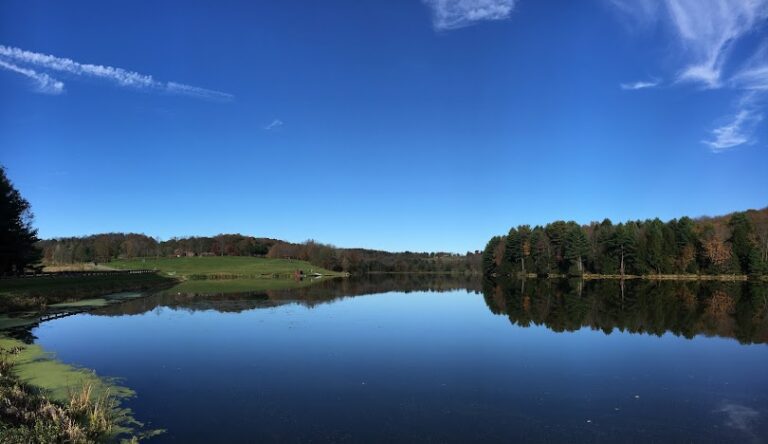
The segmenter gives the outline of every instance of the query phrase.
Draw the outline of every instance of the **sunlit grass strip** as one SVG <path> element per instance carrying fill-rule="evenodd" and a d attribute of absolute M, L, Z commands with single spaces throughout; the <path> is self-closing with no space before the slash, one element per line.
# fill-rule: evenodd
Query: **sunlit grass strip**
<path fill-rule="evenodd" d="M 243 277 L 283 277 L 292 276 L 296 271 L 300 271 L 307 275 L 316 273 L 324 275 L 343 275 L 311 264 L 305 261 L 285 259 L 278 259 L 251 257 L 220 256 L 218 257 L 147 258 L 143 259 L 117 260 L 104 264 L 116 269 L 154 269 L 172 276 L 194 277 L 199 279 L 206 278 L 212 278 L 229 279 Z"/>

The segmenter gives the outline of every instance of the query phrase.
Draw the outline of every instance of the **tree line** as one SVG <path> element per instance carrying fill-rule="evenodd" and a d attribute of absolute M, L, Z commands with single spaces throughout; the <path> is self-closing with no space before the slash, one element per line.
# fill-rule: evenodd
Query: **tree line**
<path fill-rule="evenodd" d="M 132 233 L 105 233 L 79 237 L 66 237 L 42 240 L 36 244 L 42 251 L 44 264 L 56 265 L 93 262 L 98 263 L 106 263 L 115 259 L 126 259 L 148 257 L 216 256 L 264 256 L 274 244 L 280 241 L 233 234 L 225 234 L 209 237 L 197 237 L 175 238 L 164 241 L 142 234 Z"/>
<path fill-rule="evenodd" d="M 385 272 L 432 272 L 479 273 L 481 252 L 477 251 L 462 255 L 450 253 L 389 252 L 365 249 L 341 248 L 311 240 L 300 243 L 294 243 L 268 238 L 260 238 L 238 234 L 221 234 L 216 236 L 175 238 L 163 241 L 142 234 L 130 233 L 107 233 L 87 236 L 49 239 L 38 242 L 37 246 L 41 249 L 44 263 L 48 265 L 58 265 L 80 263 L 90 263 L 105 264 L 113 260 L 149 257 L 232 256 L 246 256 L 303 260 L 326 269 L 356 273 Z"/>
<path fill-rule="evenodd" d="M 493 237 L 488 242 L 482 254 L 482 270 L 487 275 L 582 275 L 586 274 L 619 275 L 731 274 L 764 275 L 768 273 L 768 208 L 732 213 L 724 216 L 693 219 L 688 217 L 662 222 L 659 218 L 615 224 L 609 219 L 584 225 L 571 221 L 556 221 L 543 226 L 522 225 L 511 228 L 506 235 Z"/>
<path fill-rule="evenodd" d="M 7 176 L 4 168 L 0 165 L 0 275 L 16 275 L 32 271 L 39 271 L 43 265 L 62 265 L 82 263 L 104 264 L 116 259 L 127 259 L 149 257 L 228 256 L 245 256 L 303 260 L 331 270 L 355 273 L 388 272 L 425 272 L 480 273 L 481 252 L 477 251 L 460 254 L 440 252 L 390 252 L 357 248 L 340 248 L 311 240 L 301 243 L 294 243 L 268 238 L 262 238 L 237 234 L 221 234 L 214 236 L 197 236 L 173 238 L 163 241 L 143 234 L 133 233 L 106 233 L 75 237 L 68 237 L 40 240 L 33 225 L 34 220 L 29 202 L 24 199 Z"/>

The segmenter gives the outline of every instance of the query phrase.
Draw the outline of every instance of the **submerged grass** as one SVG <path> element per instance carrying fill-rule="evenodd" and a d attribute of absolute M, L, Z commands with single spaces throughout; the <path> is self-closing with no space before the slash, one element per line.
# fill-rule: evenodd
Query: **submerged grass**
<path fill-rule="evenodd" d="M 139 438 L 150 436 L 160 431 L 134 433 L 143 426 L 134 420 L 129 409 L 120 408 L 120 401 L 135 394 L 130 390 L 98 377 L 92 372 L 63 364 L 46 355 L 39 346 L 25 344 L 16 340 L 0 337 L 0 443 L 97 443 L 118 441 L 138 442 Z"/>

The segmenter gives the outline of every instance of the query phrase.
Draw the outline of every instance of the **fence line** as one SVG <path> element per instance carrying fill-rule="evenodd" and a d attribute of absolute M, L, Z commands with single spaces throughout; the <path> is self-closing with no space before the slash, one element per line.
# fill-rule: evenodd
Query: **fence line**
<path fill-rule="evenodd" d="M 138 270 L 108 270 L 100 271 L 96 270 L 84 271 L 72 271 L 50 272 L 30 273 L 13 276 L 0 276 L 0 279 L 4 279 L 23 278 L 27 279 L 38 278 L 65 277 L 103 276 L 137 274 L 151 274 L 156 273 L 156 270 L 146 269 L 142 269 Z"/>

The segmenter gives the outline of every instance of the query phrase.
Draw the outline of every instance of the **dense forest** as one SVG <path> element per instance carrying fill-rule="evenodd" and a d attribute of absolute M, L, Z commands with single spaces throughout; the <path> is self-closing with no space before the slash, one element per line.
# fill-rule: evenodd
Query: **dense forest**
<path fill-rule="evenodd" d="M 615 224 L 608 219 L 582 226 L 572 221 L 558 221 L 532 228 L 527 225 L 515 226 L 504 236 L 493 237 L 486 245 L 482 258 L 483 272 L 487 275 L 535 274 L 540 276 L 597 274 L 606 275 L 663 275 L 696 274 L 719 275 L 728 274 L 751 275 L 765 275 L 768 271 L 768 207 L 716 217 L 689 218 L 684 217 L 666 222 L 656 219 Z"/>
<path fill-rule="evenodd" d="M 57 265 L 92 262 L 104 264 L 114 259 L 124 258 L 210 256 L 248 256 L 305 260 L 315 265 L 336 271 L 355 273 L 384 272 L 434 272 L 479 273 L 481 253 L 477 251 L 464 254 L 403 252 L 397 253 L 365 249 L 339 248 L 311 240 L 301 243 L 292 243 L 274 239 L 253 237 L 236 234 L 225 234 L 209 237 L 195 237 L 177 238 L 161 241 L 142 234 L 128 233 L 109 233 L 86 236 L 51 239 L 40 241 L 37 245 L 42 249 L 44 264 Z"/>

